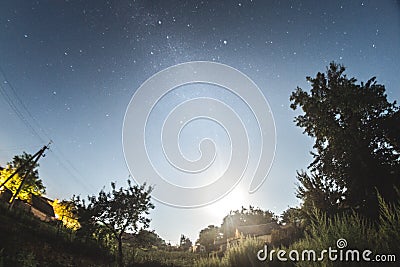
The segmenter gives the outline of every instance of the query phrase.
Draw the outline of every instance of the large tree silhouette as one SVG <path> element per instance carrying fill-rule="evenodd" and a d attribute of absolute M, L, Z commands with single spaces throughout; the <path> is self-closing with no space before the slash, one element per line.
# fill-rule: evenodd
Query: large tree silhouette
<path fill-rule="evenodd" d="M 154 206 L 150 201 L 150 195 L 152 187 L 146 188 L 145 184 L 140 186 L 136 185 L 132 185 L 130 180 L 128 180 L 128 186 L 126 189 L 122 188 L 116 189 L 115 183 L 111 183 L 112 191 L 107 193 L 103 190 L 100 191 L 97 197 L 93 196 L 89 197 L 89 204 L 87 208 L 90 215 L 90 219 L 107 227 L 114 237 L 118 244 L 118 265 L 123 267 L 122 237 L 128 231 L 136 235 L 141 229 L 145 229 L 149 226 L 150 220 L 146 215 L 148 215 L 150 210 L 154 208 Z"/>
<path fill-rule="evenodd" d="M 393 187 L 398 187 L 400 183 L 400 150 L 399 146 L 400 130 L 400 112 L 396 102 L 391 103 L 387 99 L 384 85 L 377 84 L 375 77 L 364 83 L 356 84 L 356 78 L 347 78 L 344 67 L 332 62 L 325 73 L 318 73 L 315 78 L 307 77 L 307 81 L 312 85 L 309 93 L 298 87 L 290 96 L 292 109 L 301 108 L 305 114 L 295 117 L 296 125 L 303 128 L 305 133 L 315 140 L 312 153 L 313 161 L 308 167 L 308 172 L 302 171 L 297 173 L 300 184 L 297 195 L 304 200 L 304 207 L 316 206 L 332 214 L 339 209 L 349 208 L 354 209 L 369 217 L 376 218 L 378 214 L 377 190 L 388 202 L 396 199 L 396 191 Z"/>

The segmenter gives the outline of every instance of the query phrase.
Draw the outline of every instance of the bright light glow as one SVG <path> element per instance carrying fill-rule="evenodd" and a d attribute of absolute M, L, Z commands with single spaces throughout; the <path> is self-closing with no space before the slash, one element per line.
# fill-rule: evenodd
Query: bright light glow
<path fill-rule="evenodd" d="M 244 188 L 239 184 L 236 188 L 235 188 L 227 195 L 220 200 L 206 207 L 206 209 L 210 216 L 222 218 L 229 214 L 230 211 L 235 210 L 240 210 L 242 206 L 247 206 L 247 199 L 246 195 L 248 194 Z"/>

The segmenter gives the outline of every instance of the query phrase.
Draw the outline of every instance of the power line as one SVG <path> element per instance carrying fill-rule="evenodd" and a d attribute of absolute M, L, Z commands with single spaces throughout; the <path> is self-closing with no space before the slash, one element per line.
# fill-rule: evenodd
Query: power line
<path fill-rule="evenodd" d="M 72 179 L 83 187 L 87 192 L 91 192 L 91 191 L 90 187 L 80 179 L 71 171 L 71 169 L 75 171 L 79 176 L 81 176 L 79 171 L 73 166 L 71 162 L 64 157 L 64 160 L 61 160 L 59 155 L 52 149 L 49 150 L 54 153 L 53 154 L 59 164 L 64 170 L 68 172 Z M 67 162 L 69 166 L 69 167 L 65 164 L 63 163 L 66 162 Z M 57 153 L 61 153 L 59 149 Z"/>
<path fill-rule="evenodd" d="M 47 139 L 52 140 L 49 136 L 40 125 L 40 124 L 32 114 L 24 103 L 18 95 L 14 87 L 9 81 L 4 71 L 0 65 L 0 72 L 2 75 L 6 83 L 11 90 L 12 94 L 18 105 L 14 106 L 18 109 L 19 105 L 28 116 L 38 127 L 41 132 Z M 39 138 L 40 139 L 42 139 L 40 135 L 38 133 L 33 126 L 31 127 L 36 134 Z M 29 125 L 31 125 L 28 119 L 27 121 Z M 23 117 L 23 113 L 21 111 L 21 113 Z"/>
<path fill-rule="evenodd" d="M 14 151 L 18 151 L 26 149 L 34 149 L 41 146 L 43 144 L 39 144 L 39 143 L 37 144 L 33 144 L 21 145 L 11 146 L 3 147 L 5 146 L 0 147 L 0 152 Z"/>
<path fill-rule="evenodd" d="M 14 102 L 10 96 L 2 85 L 0 85 L 0 92 L 1 94 L 12 109 L 17 116 L 33 134 L 35 136 L 42 142 L 44 142 L 44 141 L 37 131 L 34 128 L 31 124 L 25 117 L 20 110 L 19 110 Z"/>
<path fill-rule="evenodd" d="M 35 128 L 35 125 L 40 131 L 48 140 L 52 140 L 47 132 L 43 129 L 38 121 L 32 114 L 24 103 L 18 95 L 13 85 L 9 81 L 6 76 L 4 70 L 0 67 L 0 71 L 2 78 L 2 82 L 0 85 L 0 92 L 8 104 L 17 116 L 31 132 L 31 133 L 43 143 L 45 142 L 43 138 Z M 91 191 L 88 186 L 79 179 L 76 174 L 82 177 L 80 173 L 66 157 L 62 153 L 57 147 L 54 143 L 54 149 L 50 150 L 53 154 L 59 164 L 63 169 L 69 173 L 72 178 L 86 190 L 89 192 Z M 9 94 L 4 86 L 5 83 L 9 89 L 10 93 Z M 75 171 L 77 174 L 72 173 L 71 169 Z M 66 162 L 69 166 L 63 163 Z M 19 107 L 23 108 L 21 111 Z"/>

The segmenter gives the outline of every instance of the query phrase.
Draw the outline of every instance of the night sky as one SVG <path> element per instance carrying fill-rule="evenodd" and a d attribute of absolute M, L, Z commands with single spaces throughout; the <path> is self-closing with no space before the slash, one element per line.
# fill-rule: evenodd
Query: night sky
<path fill-rule="evenodd" d="M 125 163 L 121 141 L 123 119 L 128 104 L 136 89 L 153 74 L 177 63 L 199 60 L 220 62 L 232 66 L 249 76 L 260 88 L 269 102 L 275 119 L 277 138 L 276 157 L 268 179 L 255 194 L 249 195 L 240 186 L 224 199 L 210 206 L 197 209 L 179 209 L 156 203 L 156 208 L 151 214 L 152 226 L 165 240 L 177 243 L 182 232 L 194 241 L 198 236 L 198 232 L 210 224 L 220 225 L 224 216 L 230 211 L 250 204 L 279 213 L 288 207 L 299 203 L 295 196 L 296 170 L 305 169 L 311 161 L 309 153 L 313 142 L 292 122 L 297 113 L 289 108 L 289 95 L 296 87 L 309 88 L 305 78 L 325 69 L 332 60 L 347 66 L 347 74 L 364 81 L 376 75 L 378 82 L 386 86 L 389 100 L 400 100 L 400 1 L 327 1 L 323 4 L 319 1 L 71 1 L 32 1 L 6 0 L 0 2 L 0 80 L 1 84 L 0 107 L 0 165 L 4 165 L 16 154 L 26 151 L 33 154 L 51 139 L 53 143 L 45 158 L 40 160 L 40 176 L 46 186 L 48 197 L 69 199 L 73 194 L 84 196 L 96 193 L 105 186 L 109 188 L 110 181 L 117 181 L 117 185 L 124 186 L 129 173 Z"/>

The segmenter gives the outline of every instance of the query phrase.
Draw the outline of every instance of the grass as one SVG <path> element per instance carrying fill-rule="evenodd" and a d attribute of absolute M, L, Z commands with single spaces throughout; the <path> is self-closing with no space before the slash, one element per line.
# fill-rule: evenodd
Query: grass
<path fill-rule="evenodd" d="M 127 266 L 163 266 L 186 267 L 193 266 L 196 260 L 200 259 L 201 255 L 195 253 L 179 251 L 171 251 L 152 249 L 148 250 L 140 249 L 130 249 L 130 251 L 126 251 L 126 262 Z"/>
<path fill-rule="evenodd" d="M 295 249 L 299 251 L 307 249 L 312 249 L 316 251 L 321 251 L 330 247 L 337 249 L 336 243 L 338 239 L 343 238 L 348 242 L 345 250 L 352 249 L 363 251 L 367 249 L 373 251 L 372 255 L 379 254 L 395 254 L 397 259 L 399 255 L 396 255 L 400 249 L 400 207 L 399 203 L 393 204 L 388 204 L 384 202 L 382 198 L 379 198 L 380 210 L 380 218 L 378 223 L 374 224 L 369 222 L 355 213 L 348 215 L 337 215 L 332 218 L 328 218 L 325 214 L 315 210 L 309 230 L 304 239 L 300 240 L 289 247 L 289 250 Z M 301 261 L 297 263 L 297 266 L 337 266 L 338 263 L 330 261 L 325 257 L 324 261 L 320 262 Z M 359 265 L 359 262 L 340 262 L 341 265 L 348 266 Z M 380 265 L 390 265 L 391 263 L 387 262 Z M 377 264 L 373 262 L 371 265 Z M 364 266 L 367 263 L 363 262 Z"/>
<path fill-rule="evenodd" d="M 108 266 L 113 259 L 109 252 L 92 243 L 88 244 L 83 243 L 79 240 L 72 238 L 71 232 L 66 229 L 61 228 L 55 223 L 47 223 L 41 221 L 29 213 L 16 209 L 9 211 L 4 203 L 0 203 L 0 266 L 100 266 Z"/>

